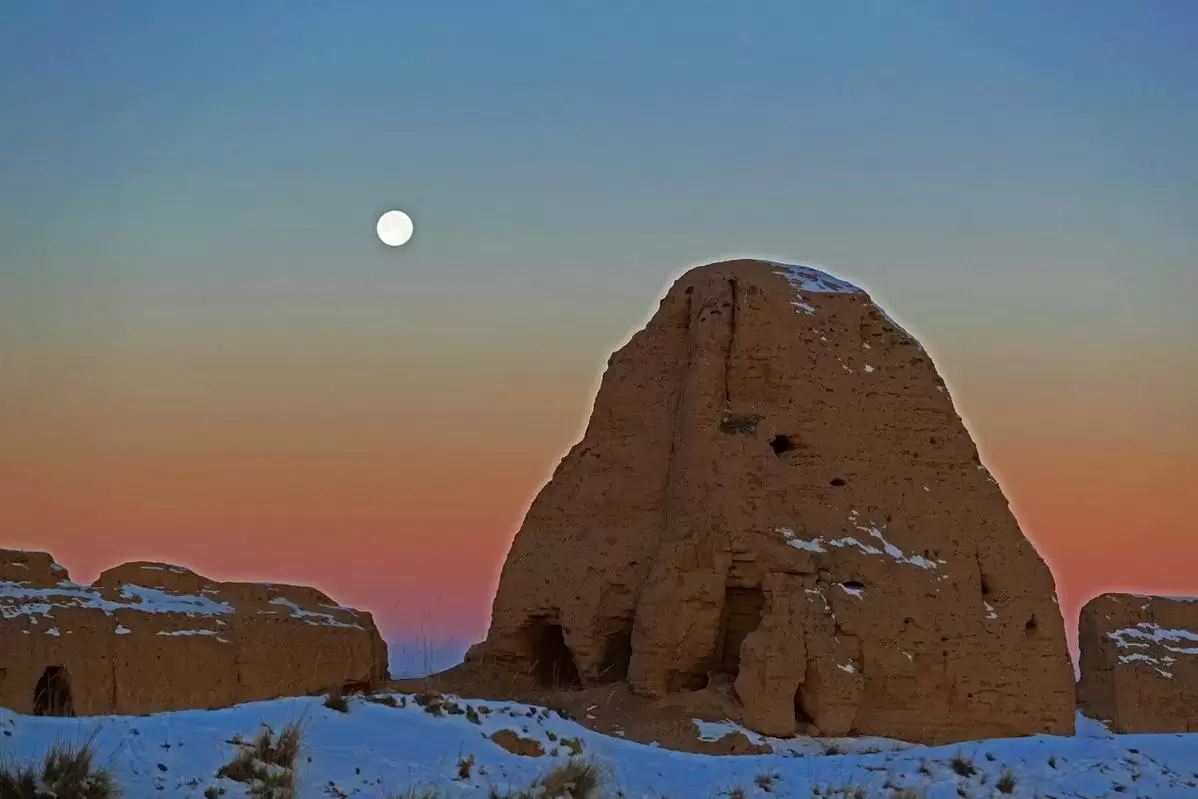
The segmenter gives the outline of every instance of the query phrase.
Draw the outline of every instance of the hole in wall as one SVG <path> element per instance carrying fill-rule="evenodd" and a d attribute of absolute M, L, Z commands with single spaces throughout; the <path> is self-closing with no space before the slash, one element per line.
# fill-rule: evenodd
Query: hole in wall
<path fill-rule="evenodd" d="M 75 716 L 69 676 L 62 666 L 51 666 L 46 668 L 35 686 L 33 707 L 35 716 Z"/>
<path fill-rule="evenodd" d="M 1035 615 L 1033 614 L 1026 623 L 1024 628 L 1026 635 L 1031 636 L 1037 632 L 1038 628 L 1038 621 Z"/>
<path fill-rule="evenodd" d="M 625 630 L 621 630 L 608 636 L 605 644 L 604 655 L 600 668 L 599 681 L 604 683 L 617 682 L 626 679 L 630 663 L 631 653 L 631 627 Z"/>
<path fill-rule="evenodd" d="M 829 484 L 834 487 L 841 487 L 845 485 L 846 481 L 839 477 L 835 477 L 829 481 Z"/>
<path fill-rule="evenodd" d="M 814 727 L 814 721 L 811 715 L 808 711 L 805 706 L 803 695 L 803 690 L 805 683 L 801 683 L 795 691 L 793 703 L 793 709 L 798 735 L 804 735 L 808 734 L 807 729 L 809 725 Z"/>
<path fill-rule="evenodd" d="M 776 436 L 770 441 L 770 445 L 775 455 L 780 456 L 786 452 L 793 450 L 796 445 L 790 436 L 782 434 Z"/>
<path fill-rule="evenodd" d="M 719 638 L 719 669 L 734 676 L 738 674 L 739 668 L 741 646 L 748 635 L 760 626 L 764 601 L 764 593 L 758 588 L 746 588 L 728 587 L 726 591 Z"/>
<path fill-rule="evenodd" d="M 564 635 L 561 625 L 544 618 L 533 618 L 527 628 L 527 650 L 532 661 L 535 678 L 542 687 L 558 690 L 568 689 L 581 686 L 580 675 L 571 653 L 564 639 Z"/>

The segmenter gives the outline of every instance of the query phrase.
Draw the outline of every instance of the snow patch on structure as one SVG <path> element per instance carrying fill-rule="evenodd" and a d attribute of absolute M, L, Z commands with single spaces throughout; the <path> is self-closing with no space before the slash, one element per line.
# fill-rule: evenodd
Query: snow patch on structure
<path fill-rule="evenodd" d="M 1120 648 L 1150 648 L 1151 644 L 1158 644 L 1170 652 L 1189 655 L 1198 655 L 1198 647 L 1180 647 L 1170 646 L 1169 643 L 1192 642 L 1198 643 L 1198 634 L 1188 630 L 1162 628 L 1157 624 L 1149 622 L 1141 622 L 1134 627 L 1111 631 L 1106 635 Z"/>
<path fill-rule="evenodd" d="M 288 607 L 292 611 L 291 616 L 302 620 L 306 623 L 316 626 L 327 626 L 362 629 L 359 625 L 340 621 L 336 619 L 330 614 L 307 611 L 301 608 L 293 602 L 283 597 L 277 597 L 270 600 L 268 604 Z"/>
<path fill-rule="evenodd" d="M 122 585 L 118 593 L 125 601 L 110 600 L 103 597 L 94 589 L 63 580 L 54 588 L 33 588 L 22 583 L 0 582 L 0 617 L 12 619 L 22 615 L 28 616 L 34 624 L 37 616 L 52 617 L 56 608 L 84 608 L 101 610 L 109 615 L 120 610 L 130 610 L 147 613 L 177 613 L 187 615 L 208 615 L 232 613 L 233 607 L 224 602 L 217 602 L 202 596 L 169 593 L 156 589 L 128 584 Z"/>
<path fill-rule="evenodd" d="M 765 262 L 780 268 L 776 273 L 786 278 L 796 292 L 858 294 L 865 294 L 862 289 L 842 279 L 838 278 L 819 269 L 806 265 L 785 263 L 773 261 Z"/>
<path fill-rule="evenodd" d="M 829 550 L 824 547 L 843 548 L 856 548 L 868 555 L 886 555 L 898 562 L 930 570 L 939 568 L 936 563 L 920 555 L 908 555 L 901 549 L 885 539 L 879 526 L 871 524 L 867 526 L 855 525 L 856 529 L 866 532 L 883 545 L 881 549 L 848 536 L 835 539 L 827 539 L 823 536 L 805 540 L 797 537 L 793 529 L 788 527 L 775 528 L 788 545 L 799 550 L 822 554 Z M 856 521 L 856 511 L 849 516 L 851 520 Z"/>

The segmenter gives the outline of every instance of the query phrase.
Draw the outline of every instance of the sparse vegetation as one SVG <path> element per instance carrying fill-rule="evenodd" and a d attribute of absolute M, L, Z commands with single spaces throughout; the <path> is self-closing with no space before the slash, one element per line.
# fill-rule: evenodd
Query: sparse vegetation
<path fill-rule="evenodd" d="M 1016 785 L 1016 775 L 1008 768 L 1003 771 L 995 785 L 996 789 L 1002 793 L 1007 794 L 1013 793 Z"/>
<path fill-rule="evenodd" d="M 834 743 L 826 743 L 823 748 L 824 754 L 830 756 L 843 754 L 843 749 L 838 745 Z"/>
<path fill-rule="evenodd" d="M 0 763 L 0 799 L 38 799 L 51 796 L 61 799 L 116 799 L 120 794 L 110 770 L 95 765 L 94 739 L 80 744 L 53 744 L 41 759 L 19 764 Z"/>
<path fill-rule="evenodd" d="M 298 722 L 292 722 L 276 735 L 270 726 L 264 725 L 257 736 L 248 743 L 238 738 L 231 741 L 239 747 L 238 753 L 216 773 L 218 778 L 224 778 L 247 785 L 251 796 L 257 799 L 291 799 L 294 795 L 294 764 L 299 754 L 301 739 L 301 729 Z"/>
<path fill-rule="evenodd" d="M 603 783 L 602 774 L 597 766 L 578 760 L 572 760 L 554 769 L 538 781 L 542 795 L 548 799 L 566 799 L 586 799 L 596 796 Z"/>
<path fill-rule="evenodd" d="M 963 754 L 958 752 L 951 760 L 950 764 L 954 772 L 959 775 L 965 777 L 970 777 L 978 772 L 971 759 L 966 758 Z"/>
<path fill-rule="evenodd" d="M 324 700 L 324 707 L 343 713 L 349 713 L 349 708 L 348 703 L 344 696 L 339 693 L 329 693 Z"/>
<path fill-rule="evenodd" d="M 746 795 L 745 790 L 738 786 L 728 790 L 727 795 L 729 799 L 745 799 Z"/>
<path fill-rule="evenodd" d="M 772 793 L 773 791 L 775 780 L 779 777 L 775 774 L 768 773 L 764 773 L 757 776 L 754 781 L 758 788 L 767 793 Z"/>
<path fill-rule="evenodd" d="M 524 790 L 514 793 L 501 793 L 492 786 L 487 799 L 598 799 L 603 783 L 602 773 L 596 765 L 579 760 L 571 760 L 558 766 L 541 777 Z"/>
<path fill-rule="evenodd" d="M 471 770 L 475 762 L 473 755 L 458 759 L 458 780 L 470 780 Z"/>

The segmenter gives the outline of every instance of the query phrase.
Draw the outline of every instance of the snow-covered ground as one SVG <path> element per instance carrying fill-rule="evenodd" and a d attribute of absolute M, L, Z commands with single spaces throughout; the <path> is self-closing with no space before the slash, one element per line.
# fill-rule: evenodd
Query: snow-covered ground
<path fill-rule="evenodd" d="M 37 757 L 54 742 L 79 742 L 94 736 L 99 763 L 111 766 L 126 797 L 202 797 L 206 788 L 221 787 L 229 798 L 246 795 L 243 785 L 213 777 L 236 751 L 233 736 L 251 737 L 263 722 L 277 729 L 300 719 L 304 734 L 297 772 L 299 796 L 403 797 L 412 788 L 435 788 L 442 797 L 486 797 L 493 786 L 501 792 L 523 788 L 570 756 L 571 738 L 581 742 L 581 757 L 600 766 L 607 776 L 607 796 L 685 799 L 728 796 L 741 788 L 744 797 L 840 796 L 838 789 L 861 789 L 860 797 L 999 797 L 1004 772 L 1015 778 L 1010 795 L 1021 797 L 1198 797 L 1198 734 L 1114 736 L 1097 723 L 1079 717 L 1077 736 L 990 740 L 932 748 L 882 740 L 777 742 L 778 754 L 759 756 L 712 756 L 681 753 L 593 733 L 551 711 L 522 704 L 457 700 L 458 709 L 474 712 L 431 715 L 410 696 L 394 694 L 400 708 L 351 697 L 347 714 L 325 707 L 320 698 L 298 698 L 252 703 L 228 709 L 167 713 L 146 717 L 40 718 L 0 710 L 0 763 Z M 541 743 L 546 755 L 539 757 L 514 755 L 487 737 L 504 728 Z M 697 731 L 705 737 L 718 737 L 734 726 L 703 724 Z M 460 762 L 473 757 L 468 779 L 459 778 Z"/>

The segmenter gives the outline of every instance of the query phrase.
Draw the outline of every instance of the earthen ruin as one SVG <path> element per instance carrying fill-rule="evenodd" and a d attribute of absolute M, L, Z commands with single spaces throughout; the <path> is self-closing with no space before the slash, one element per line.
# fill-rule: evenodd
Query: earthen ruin
<path fill-rule="evenodd" d="M 470 651 L 467 664 L 555 690 L 625 681 L 638 696 L 664 699 L 730 687 L 743 724 L 764 734 L 878 735 L 928 743 L 1073 730 L 1075 690 L 1052 574 L 1022 533 L 999 486 L 984 466 L 928 353 L 859 288 L 813 268 L 741 259 L 692 269 L 675 283 L 646 327 L 610 358 L 584 438 L 570 450 L 532 504 L 504 564 L 487 639 Z"/>
<path fill-rule="evenodd" d="M 167 710 L 216 708 L 253 700 L 375 687 L 387 680 L 387 650 L 369 613 L 343 607 L 313 588 L 282 585 L 215 582 L 185 568 L 159 563 L 127 563 L 104 572 L 91 586 L 75 584 L 48 553 L 0 549 L 0 706 L 35 715 L 143 714 Z"/>

